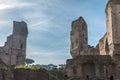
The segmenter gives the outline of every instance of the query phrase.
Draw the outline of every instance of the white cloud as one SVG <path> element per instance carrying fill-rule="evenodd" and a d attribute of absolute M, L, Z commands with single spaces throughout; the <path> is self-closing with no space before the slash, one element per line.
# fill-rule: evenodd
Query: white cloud
<path fill-rule="evenodd" d="M 17 2 L 11 3 L 13 2 L 4 3 L 6 2 L 1 2 L 0 5 L 0 10 L 3 10 L 15 8 L 23 8 L 27 7 L 35 5 L 34 4 L 28 3 L 23 3 Z"/>
<path fill-rule="evenodd" d="M 29 26 L 29 28 L 33 29 L 31 30 L 44 31 L 49 31 L 50 25 L 50 21 L 48 20 L 42 20 L 38 22 L 36 22 L 34 23 Z M 49 25 L 49 26 L 48 27 L 48 25 Z"/>
<path fill-rule="evenodd" d="M 12 5 L 2 4 L 0 4 L 0 10 L 7 9 L 12 7 Z"/>

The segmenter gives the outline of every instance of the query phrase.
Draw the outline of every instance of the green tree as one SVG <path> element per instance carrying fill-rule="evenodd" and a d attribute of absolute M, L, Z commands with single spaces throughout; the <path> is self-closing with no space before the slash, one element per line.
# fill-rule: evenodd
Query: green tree
<path fill-rule="evenodd" d="M 26 63 L 27 65 L 31 64 L 35 62 L 33 59 L 27 58 L 26 59 Z"/>
<path fill-rule="evenodd" d="M 64 70 L 66 66 L 65 64 L 59 64 L 59 68 L 60 70 Z"/>

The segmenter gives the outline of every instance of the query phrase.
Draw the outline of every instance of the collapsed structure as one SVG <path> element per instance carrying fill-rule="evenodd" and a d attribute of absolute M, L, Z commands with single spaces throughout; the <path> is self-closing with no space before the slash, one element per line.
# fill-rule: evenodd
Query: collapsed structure
<path fill-rule="evenodd" d="M 13 33 L 9 36 L 7 37 L 7 41 L 6 41 L 4 46 L 2 47 L 0 47 L 0 59 L 7 65 L 24 65 L 25 64 L 26 52 L 26 42 L 28 33 L 27 24 L 26 23 L 22 21 L 22 22 L 13 21 Z"/>
<path fill-rule="evenodd" d="M 66 71 L 66 75 L 71 79 L 79 78 L 80 79 L 95 79 L 108 80 L 106 79 L 115 80 L 119 80 L 120 78 L 120 21 L 120 0 L 109 0 L 107 5 L 106 8 L 106 21 L 107 31 L 102 39 L 101 38 L 96 48 L 92 47 L 88 45 L 88 38 L 87 25 L 84 19 L 81 17 L 78 19 L 72 22 L 71 40 L 71 45 L 70 52 L 72 56 L 72 59 L 68 59 L 67 62 Z"/>

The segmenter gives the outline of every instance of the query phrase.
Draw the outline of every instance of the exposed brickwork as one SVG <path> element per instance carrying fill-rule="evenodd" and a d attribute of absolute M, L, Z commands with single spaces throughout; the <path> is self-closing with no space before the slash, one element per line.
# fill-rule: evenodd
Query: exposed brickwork
<path fill-rule="evenodd" d="M 13 80 L 13 72 L 9 70 L 1 69 L 0 70 L 0 80 Z"/>
<path fill-rule="evenodd" d="M 71 43 L 70 52 L 73 58 L 77 57 L 75 56 L 84 55 L 89 55 L 90 54 L 97 55 L 100 53 L 97 51 L 98 50 L 88 45 L 88 34 L 87 25 L 84 19 L 82 18 L 84 17 L 81 17 L 76 20 L 72 22 L 71 28 L 72 30 L 70 35 L 71 37 Z"/>
<path fill-rule="evenodd" d="M 28 33 L 27 24 L 24 22 L 23 21 L 21 22 L 14 21 L 13 24 L 13 33 L 9 36 L 7 37 L 7 41 L 6 41 L 4 46 L 2 47 L 0 47 L 0 57 L 5 64 L 10 65 L 24 65 L 25 64 L 26 50 L 26 41 Z"/>
<path fill-rule="evenodd" d="M 45 71 L 47 70 L 31 70 L 27 69 L 29 70 L 23 69 L 15 69 L 14 72 L 14 80 L 49 80 L 49 76 L 47 72 Z"/>
<path fill-rule="evenodd" d="M 87 29 L 87 25 L 83 18 L 81 16 L 80 18 L 74 21 L 73 20 L 71 27 L 72 25 L 71 29 L 72 27 L 71 36 L 71 47 L 70 51 L 73 58 L 79 55 L 80 55 L 81 51 L 87 48 L 88 44 L 88 38 Z"/>

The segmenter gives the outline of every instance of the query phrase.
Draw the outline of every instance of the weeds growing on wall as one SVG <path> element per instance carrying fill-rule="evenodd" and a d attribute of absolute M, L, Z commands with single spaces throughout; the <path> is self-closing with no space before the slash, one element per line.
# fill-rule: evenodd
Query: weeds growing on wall
<path fill-rule="evenodd" d="M 37 70 L 44 69 L 42 67 L 32 66 L 27 66 L 19 65 L 21 66 L 16 66 L 15 69 L 26 69 Z"/>

